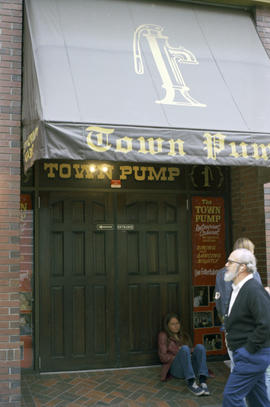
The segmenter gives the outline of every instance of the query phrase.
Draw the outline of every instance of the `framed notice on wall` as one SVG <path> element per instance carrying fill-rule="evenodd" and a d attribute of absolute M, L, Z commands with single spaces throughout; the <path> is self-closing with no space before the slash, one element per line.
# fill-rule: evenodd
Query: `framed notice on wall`
<path fill-rule="evenodd" d="M 214 290 L 217 271 L 224 267 L 226 261 L 225 238 L 225 216 L 224 199 L 221 197 L 192 197 L 192 279 L 193 285 L 192 289 L 193 301 L 193 318 L 194 344 L 200 343 L 204 344 L 208 354 L 221 354 L 226 353 L 226 349 L 224 341 L 224 335 L 221 329 L 221 324 L 217 314 L 214 299 Z"/>

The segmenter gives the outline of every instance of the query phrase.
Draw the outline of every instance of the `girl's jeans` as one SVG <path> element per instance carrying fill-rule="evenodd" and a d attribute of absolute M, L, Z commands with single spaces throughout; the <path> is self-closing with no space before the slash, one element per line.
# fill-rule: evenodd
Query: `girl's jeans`
<path fill-rule="evenodd" d="M 206 362 L 206 352 L 204 346 L 200 344 L 195 346 L 192 355 L 190 348 L 186 345 L 182 346 L 179 350 L 171 366 L 170 371 L 171 375 L 177 378 L 183 378 L 187 380 L 193 378 L 197 376 L 204 376 L 208 377 L 208 370 Z"/>

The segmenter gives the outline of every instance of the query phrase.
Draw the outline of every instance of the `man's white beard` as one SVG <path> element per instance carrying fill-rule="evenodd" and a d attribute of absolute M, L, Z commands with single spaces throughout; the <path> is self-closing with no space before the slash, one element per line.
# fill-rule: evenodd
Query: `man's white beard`
<path fill-rule="evenodd" d="M 224 281 L 231 281 L 237 276 L 237 272 L 238 270 L 234 271 L 226 271 L 224 277 Z"/>

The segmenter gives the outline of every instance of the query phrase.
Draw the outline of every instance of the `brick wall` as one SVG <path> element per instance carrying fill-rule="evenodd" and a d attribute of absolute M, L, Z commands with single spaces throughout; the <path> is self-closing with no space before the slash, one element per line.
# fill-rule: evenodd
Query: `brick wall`
<path fill-rule="evenodd" d="M 265 169 L 253 167 L 233 167 L 231 170 L 231 184 L 232 206 L 232 238 L 233 242 L 238 238 L 244 236 L 249 238 L 255 243 L 255 253 L 258 263 L 258 270 L 265 285 L 267 281 L 266 269 L 267 271 L 266 260 L 266 252 L 265 221 L 264 198 L 264 184 L 267 179 L 270 180 L 270 169 L 265 168 Z"/>
<path fill-rule="evenodd" d="M 266 245 L 266 252 L 267 272 L 267 281 L 269 286 L 270 284 L 270 183 L 268 183 L 264 185 L 264 195 L 265 215 L 265 225 Z"/>
<path fill-rule="evenodd" d="M 255 11 L 255 20 L 257 31 L 261 39 L 265 49 L 269 56 L 270 56 L 270 7 L 257 7 Z"/>
<path fill-rule="evenodd" d="M 21 93 L 21 60 L 22 26 L 22 0 L 0 0 L 0 406 L 20 406 L 20 347 L 19 324 L 19 296 L 18 292 L 19 278 L 19 263 L 20 259 L 19 248 L 19 231 L 20 223 L 19 214 L 20 192 L 20 127 Z"/>

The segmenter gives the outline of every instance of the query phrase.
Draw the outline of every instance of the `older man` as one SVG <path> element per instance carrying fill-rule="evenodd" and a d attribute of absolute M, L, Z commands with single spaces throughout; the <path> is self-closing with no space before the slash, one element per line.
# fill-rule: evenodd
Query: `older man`
<path fill-rule="evenodd" d="M 227 313 L 225 317 L 226 338 L 228 347 L 233 353 L 233 357 L 235 365 L 229 377 L 224 390 L 223 403 L 223 407 L 245 407 L 244 399 L 245 397 L 250 407 L 270 407 L 270 403 L 267 397 L 265 382 L 265 371 L 270 362 L 270 314 L 269 312 L 270 300 L 269 296 L 264 289 L 252 276 L 256 270 L 256 261 L 254 256 L 248 249 L 237 249 L 231 253 L 226 264 L 227 270 L 224 277 L 225 281 L 233 281 L 232 288 L 232 292 Z"/>
<path fill-rule="evenodd" d="M 222 323 L 224 322 L 224 319 L 230 298 L 232 290 L 232 281 L 224 281 L 224 277 L 226 270 L 226 266 L 217 272 L 216 279 L 216 283 L 214 292 L 214 296 L 217 310 L 219 317 Z M 233 250 L 242 248 L 247 249 L 254 254 L 255 245 L 251 240 L 245 237 L 239 237 L 235 242 L 233 246 Z M 260 276 L 257 270 L 253 275 L 256 280 L 261 284 L 262 284 Z"/>

